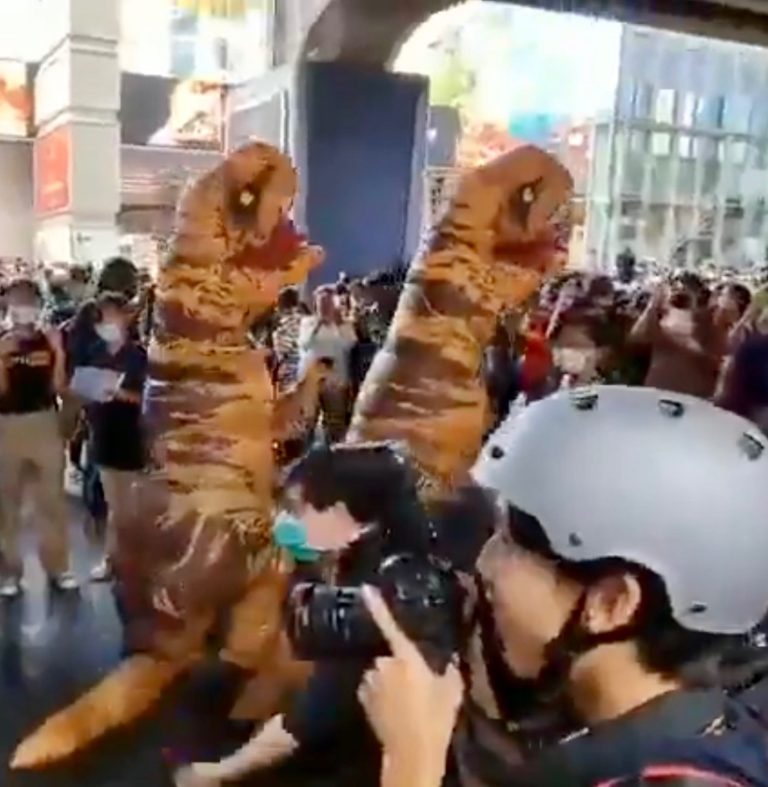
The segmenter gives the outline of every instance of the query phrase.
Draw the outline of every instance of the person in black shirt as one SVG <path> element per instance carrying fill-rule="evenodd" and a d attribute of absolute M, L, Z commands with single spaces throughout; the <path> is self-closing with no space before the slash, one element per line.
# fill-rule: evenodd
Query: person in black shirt
<path fill-rule="evenodd" d="M 6 292 L 7 314 L 6 327 L 0 335 L 0 535 L 2 539 L 2 577 L 0 596 L 11 599 L 20 593 L 23 568 L 18 539 L 20 529 L 24 471 L 31 466 L 38 476 L 39 488 L 36 496 L 39 512 L 41 560 L 53 586 L 63 591 L 76 590 L 77 584 L 69 569 L 68 512 L 63 488 L 64 446 L 60 433 L 57 411 L 57 396 L 65 387 L 65 359 L 61 338 L 57 330 L 44 330 L 40 325 L 42 303 L 40 291 L 32 280 L 20 279 L 10 284 Z"/>
<path fill-rule="evenodd" d="M 144 466 L 144 442 L 142 438 L 141 407 L 143 390 L 147 369 L 147 357 L 145 349 L 131 338 L 132 310 L 126 297 L 117 293 L 103 293 L 97 301 L 95 337 L 80 360 L 83 366 L 112 370 L 122 375 L 122 380 L 109 401 L 89 404 L 87 411 L 90 438 L 89 455 L 99 470 L 108 509 L 105 560 L 91 572 L 93 581 L 104 581 L 110 578 L 109 556 L 114 546 L 113 514 L 125 505 L 138 473 Z"/>
<path fill-rule="evenodd" d="M 96 296 L 81 302 L 76 316 L 63 327 L 66 340 L 68 374 L 72 374 L 76 367 L 88 365 L 93 346 L 99 343 L 95 328 L 98 318 L 98 296 L 107 292 L 118 293 L 132 302 L 138 293 L 139 275 L 135 266 L 127 259 L 116 257 L 105 261 L 99 273 L 96 284 Z M 98 530 L 103 528 L 107 515 L 105 499 L 99 471 L 89 454 L 82 467 L 82 497 L 87 511 Z M 65 422 L 70 426 L 67 432 L 70 438 L 74 437 L 76 428 L 81 417 L 82 403 L 75 397 L 64 397 Z M 138 341 L 140 336 L 135 318 L 131 324 L 131 339 Z"/>
<path fill-rule="evenodd" d="M 382 558 L 397 554 L 428 554 L 434 534 L 427 515 L 418 500 L 415 474 L 409 464 L 386 444 L 355 445 L 313 449 L 289 471 L 284 487 L 283 510 L 276 519 L 274 540 L 305 565 L 322 556 L 331 561 L 334 580 L 339 585 L 359 585 L 376 577 Z M 285 714 L 274 717 L 240 750 L 218 763 L 198 763 L 176 772 L 177 787 L 215 787 L 222 781 L 234 780 L 283 763 L 317 779 L 317 783 L 363 787 L 378 783 L 379 749 L 355 695 L 364 671 L 371 665 L 369 660 L 342 659 L 318 662 L 308 685 Z M 301 544 L 294 538 L 298 529 L 307 536 Z"/>

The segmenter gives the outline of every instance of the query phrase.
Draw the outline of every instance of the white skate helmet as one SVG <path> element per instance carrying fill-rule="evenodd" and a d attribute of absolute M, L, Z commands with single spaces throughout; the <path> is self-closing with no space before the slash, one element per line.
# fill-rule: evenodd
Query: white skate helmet
<path fill-rule="evenodd" d="M 473 470 L 474 480 L 498 494 L 499 502 L 537 518 L 555 553 L 565 560 L 579 562 L 612 557 L 634 562 L 656 573 L 665 583 L 675 620 L 687 630 L 717 634 L 742 634 L 757 626 L 768 610 L 768 440 L 752 423 L 699 399 L 652 389 L 600 386 L 559 393 L 531 406 L 503 424 L 489 440 Z"/>

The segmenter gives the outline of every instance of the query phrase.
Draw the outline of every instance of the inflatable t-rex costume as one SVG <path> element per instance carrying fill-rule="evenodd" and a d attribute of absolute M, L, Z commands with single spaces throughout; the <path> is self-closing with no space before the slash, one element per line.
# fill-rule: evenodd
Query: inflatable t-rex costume
<path fill-rule="evenodd" d="M 125 724 L 147 711 L 173 679 L 202 654 L 206 638 L 220 613 L 239 600 L 249 586 L 261 601 L 247 647 L 258 649 L 279 634 L 283 574 L 272 569 L 270 544 L 273 483 L 273 442 L 287 438 L 315 388 L 316 370 L 310 370 L 311 380 L 275 402 L 263 352 L 253 350 L 247 334 L 255 319 L 273 307 L 281 288 L 304 281 L 310 270 L 322 261 L 322 251 L 306 245 L 286 217 L 296 191 L 296 175 L 288 159 L 269 146 L 254 144 L 241 149 L 195 183 L 181 198 L 171 251 L 159 274 L 155 310 L 156 334 L 150 350 L 150 375 L 145 406 L 152 446 L 152 466 L 136 488 L 132 510 L 119 512 L 116 564 L 118 596 L 125 613 L 129 643 L 144 655 L 134 656 L 71 707 L 51 718 L 16 750 L 14 767 L 35 767 L 67 756 L 113 728 Z M 227 649 L 236 659 L 242 649 L 236 642 Z M 258 654 L 249 653 L 250 666 L 258 662 Z"/>
<path fill-rule="evenodd" d="M 481 374 L 484 352 L 491 340 L 502 312 L 520 305 L 532 295 L 545 277 L 560 270 L 567 261 L 572 180 L 567 170 L 553 158 L 535 147 L 520 147 L 465 176 L 447 214 L 437 227 L 425 255 L 411 268 L 384 350 L 377 355 L 357 400 L 348 440 L 399 440 L 405 443 L 433 493 L 443 491 L 462 481 L 478 455 L 488 424 L 488 399 Z"/>
<path fill-rule="evenodd" d="M 269 565 L 267 545 L 271 502 L 271 424 L 296 420 L 274 418 L 265 368 L 244 346 L 245 325 L 257 312 L 271 305 L 280 287 L 301 277 L 318 257 L 287 238 L 280 219 L 294 187 L 287 162 L 261 145 L 242 151 L 195 187 L 181 203 L 180 235 L 161 277 L 158 298 L 160 336 L 155 350 L 148 416 L 158 433 L 154 455 L 158 466 L 142 489 L 135 517 L 127 518 L 120 538 L 125 571 L 155 590 L 151 596 L 139 592 L 134 610 L 145 612 L 136 619 L 151 623 L 139 633 L 155 655 L 135 657 L 68 710 L 53 718 L 17 749 L 14 766 L 33 767 L 63 757 L 148 709 L 165 686 L 195 658 L 217 610 L 238 601 L 254 572 L 259 577 L 235 609 L 223 656 L 240 665 L 295 677 L 285 655 L 278 621 L 285 577 Z M 570 200 L 571 180 L 566 170 L 544 152 L 526 146 L 467 176 L 423 259 L 412 267 L 385 349 L 378 356 L 358 400 L 349 440 L 403 439 L 433 491 L 446 490 L 461 481 L 479 451 L 486 425 L 486 398 L 480 376 L 483 353 L 501 311 L 521 303 L 564 262 L 567 234 L 553 219 Z M 255 207 L 248 229 L 255 232 L 259 241 L 227 231 L 245 203 Z M 313 382 L 294 396 L 294 413 L 303 414 Z M 259 218 L 269 205 L 269 220 Z"/>

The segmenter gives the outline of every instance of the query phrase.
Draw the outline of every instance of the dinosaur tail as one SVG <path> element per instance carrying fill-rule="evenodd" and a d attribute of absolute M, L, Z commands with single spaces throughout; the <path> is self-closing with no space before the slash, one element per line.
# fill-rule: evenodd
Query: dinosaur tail
<path fill-rule="evenodd" d="M 40 768 L 64 759 L 86 747 L 109 731 L 133 722 L 150 710 L 167 688 L 185 667 L 184 663 L 163 662 L 145 655 L 131 657 L 96 686 L 70 706 L 46 720 L 41 727 L 23 741 L 15 751 L 11 764 L 12 769 L 31 769 Z"/>

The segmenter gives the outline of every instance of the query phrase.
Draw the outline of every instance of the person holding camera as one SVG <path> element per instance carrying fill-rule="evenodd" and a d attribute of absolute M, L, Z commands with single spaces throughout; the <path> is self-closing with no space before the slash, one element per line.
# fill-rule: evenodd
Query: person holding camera
<path fill-rule="evenodd" d="M 390 555 L 404 559 L 428 556 L 432 542 L 432 528 L 417 495 L 415 475 L 408 463 L 387 444 L 356 445 L 315 448 L 288 471 L 284 486 L 282 509 L 275 520 L 274 539 L 302 564 L 313 564 L 332 584 L 311 586 L 315 600 L 310 604 L 307 586 L 297 587 L 291 605 L 295 608 L 287 627 L 296 635 L 297 620 L 305 620 L 311 629 L 299 655 L 317 662 L 309 684 L 286 713 L 270 720 L 238 751 L 217 763 L 197 763 L 176 772 L 177 787 L 212 787 L 288 761 L 301 748 L 305 767 L 316 773 L 334 774 L 329 783 L 359 787 L 378 784 L 379 746 L 369 728 L 356 694 L 363 675 L 373 662 L 365 640 L 357 651 L 344 647 L 357 638 L 343 629 L 351 595 L 365 583 L 378 583 L 381 565 Z"/>
<path fill-rule="evenodd" d="M 634 345 L 648 348 L 651 353 L 650 364 L 644 384 L 649 387 L 678 392 L 710 399 L 715 391 L 722 361 L 726 351 L 727 331 L 713 319 L 713 312 L 709 304 L 710 293 L 702 279 L 694 273 L 684 272 L 656 289 L 643 313 L 632 328 L 629 338 Z"/>
<path fill-rule="evenodd" d="M 473 471 L 475 481 L 495 494 L 503 521 L 478 560 L 480 578 L 507 673 L 544 695 L 563 698 L 584 727 L 580 732 L 500 774 L 472 774 L 481 784 L 598 787 L 651 784 L 743 787 L 768 784 L 765 723 L 757 709 L 728 696 L 720 686 L 694 689 L 697 670 L 705 674 L 762 622 L 768 607 L 768 527 L 768 442 L 749 422 L 694 397 L 641 388 L 599 387 L 562 393 L 531 406 L 492 436 Z M 462 687 L 456 668 L 433 672 L 375 590 L 367 592 L 369 609 L 389 642 L 392 655 L 379 660 L 363 681 L 359 695 L 384 750 L 381 784 L 387 787 L 439 787 L 461 702 Z"/>

